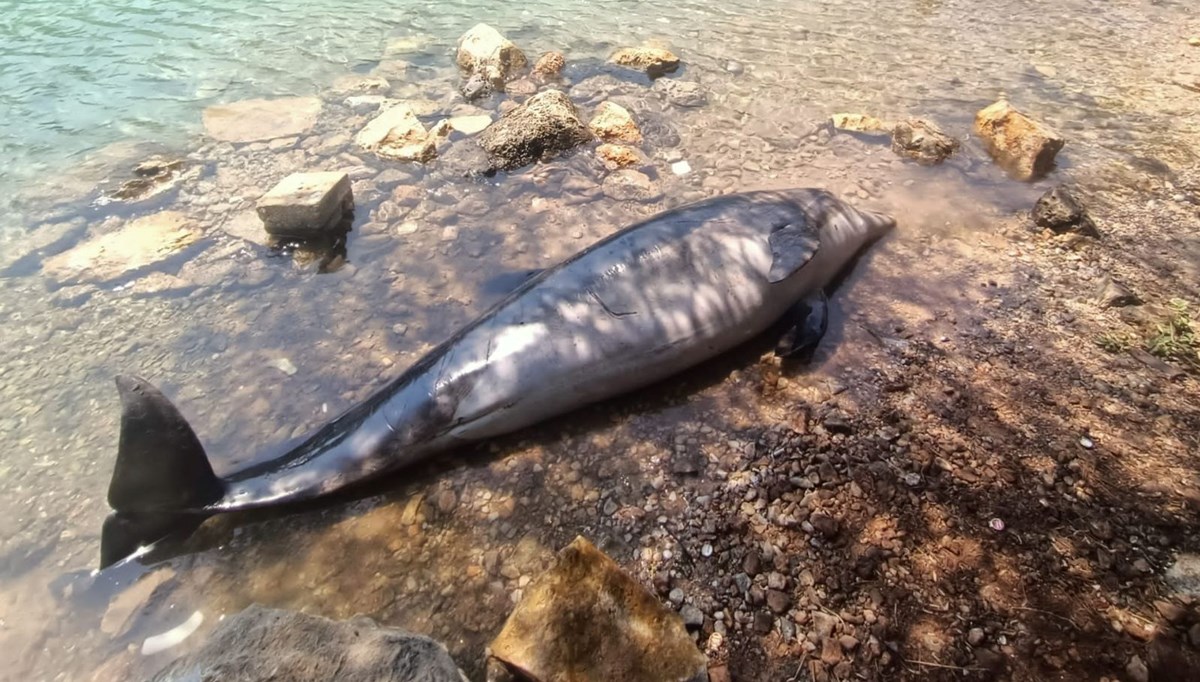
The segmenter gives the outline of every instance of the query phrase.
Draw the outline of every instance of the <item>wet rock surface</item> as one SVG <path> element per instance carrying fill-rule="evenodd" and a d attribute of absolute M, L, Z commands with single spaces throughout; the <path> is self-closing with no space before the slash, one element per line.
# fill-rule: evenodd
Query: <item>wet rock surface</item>
<path fill-rule="evenodd" d="M 431 639 L 396 629 L 382 627 L 365 618 L 339 622 L 315 616 L 267 608 L 255 605 L 225 620 L 201 649 L 172 663 L 151 678 L 149 682 L 181 682 L 185 680 L 225 680 L 231 682 L 266 682 L 270 680 L 313 682 L 336 679 L 351 682 L 466 682 L 443 645 Z"/>
<path fill-rule="evenodd" d="M 527 64 L 527 58 L 518 47 L 489 25 L 480 23 L 466 32 L 459 40 L 456 58 L 457 67 L 467 76 L 479 75 L 496 87 L 501 87 Z"/>
<path fill-rule="evenodd" d="M 680 107 L 690 108 L 701 107 L 707 104 L 707 97 L 703 88 L 699 83 L 692 81 L 685 81 L 672 78 L 660 78 L 654 82 L 654 89 L 664 94 L 670 103 Z"/>
<path fill-rule="evenodd" d="M 256 211 L 268 233 L 278 236 L 305 238 L 316 237 L 329 230 L 336 229 L 345 216 L 353 211 L 354 200 L 349 175 L 337 172 L 295 173 L 282 180 L 258 201 Z"/>
<path fill-rule="evenodd" d="M 71 249 L 46 260 L 42 268 L 47 276 L 62 284 L 86 282 L 103 283 L 121 279 L 159 262 L 179 252 L 200 238 L 200 233 L 191 225 L 184 213 L 165 211 L 132 221 L 114 230 L 93 236 Z"/>
<path fill-rule="evenodd" d="M 610 61 L 615 64 L 644 72 L 653 77 L 658 77 L 676 71 L 680 65 L 680 59 L 673 53 L 667 49 L 651 47 L 630 47 L 620 49 L 610 56 Z"/>
<path fill-rule="evenodd" d="M 944 132 L 935 124 L 926 120 L 913 118 L 896 124 L 892 134 L 892 150 L 897 154 L 914 160 L 923 165 L 936 165 L 948 159 L 960 146 L 958 141 Z"/>
<path fill-rule="evenodd" d="M 530 583 L 497 638 L 489 645 L 489 655 L 505 664 L 511 671 L 532 682 L 548 682 L 554 680 L 627 680 L 631 682 L 705 681 L 707 662 L 685 631 L 685 623 L 582 536 L 559 552 L 554 567 Z"/>
<path fill-rule="evenodd" d="M 591 139 L 591 134 L 579 118 L 576 107 L 562 91 L 551 90 L 538 94 L 508 113 L 477 136 L 478 143 L 488 154 L 496 167 L 506 169 L 516 168 L 569 150 Z"/>
<path fill-rule="evenodd" d="M 989 152 L 999 165 L 1015 179 L 1025 181 L 1033 181 L 1045 176 L 1054 168 L 1056 156 L 1065 144 L 1065 139 L 1057 132 L 1023 114 L 1006 101 L 1002 100 L 977 112 L 973 129 L 984 141 Z"/>

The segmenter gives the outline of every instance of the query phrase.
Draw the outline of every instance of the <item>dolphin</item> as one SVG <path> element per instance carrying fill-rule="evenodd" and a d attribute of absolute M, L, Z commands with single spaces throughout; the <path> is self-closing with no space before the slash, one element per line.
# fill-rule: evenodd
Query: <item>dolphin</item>
<path fill-rule="evenodd" d="M 116 378 L 123 408 L 118 452 L 108 494 L 111 509 L 102 531 L 101 568 L 182 529 L 189 533 L 215 514 L 312 499 L 466 444 L 508 433 L 575 409 L 659 381 L 744 343 L 785 319 L 788 328 L 775 351 L 783 356 L 810 354 L 826 328 L 824 289 L 861 251 L 896 225 L 892 217 L 855 208 L 817 188 L 728 194 L 673 209 L 616 232 L 556 266 L 537 273 L 371 397 L 324 425 L 286 454 L 218 478 L 194 432 L 175 406 L 147 381 L 126 375 Z"/>

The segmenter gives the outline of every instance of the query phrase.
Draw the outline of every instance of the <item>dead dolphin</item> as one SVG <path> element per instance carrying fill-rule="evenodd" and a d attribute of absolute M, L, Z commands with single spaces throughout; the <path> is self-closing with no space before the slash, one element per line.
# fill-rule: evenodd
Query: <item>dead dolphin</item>
<path fill-rule="evenodd" d="M 536 275 L 431 352 L 374 396 L 334 419 L 286 454 L 219 479 L 214 473 L 199 440 L 177 409 L 144 379 L 117 377 L 123 411 L 118 455 L 107 498 L 113 510 L 103 525 L 101 564 L 107 566 L 171 532 L 193 528 L 213 514 L 311 499 L 467 443 L 496 436 L 646 385 L 707 360 L 754 337 L 791 314 L 795 319 L 778 352 L 784 355 L 811 349 L 825 329 L 823 289 L 861 250 L 895 225 L 893 218 L 853 208 L 822 189 L 796 189 L 724 195 L 666 212 L 613 234 L 560 264 Z"/>

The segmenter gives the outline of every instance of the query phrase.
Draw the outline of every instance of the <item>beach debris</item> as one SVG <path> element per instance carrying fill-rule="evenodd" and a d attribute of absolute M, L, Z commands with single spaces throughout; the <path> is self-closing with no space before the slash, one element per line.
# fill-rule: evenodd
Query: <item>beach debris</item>
<path fill-rule="evenodd" d="M 1013 178 L 1022 181 L 1033 181 L 1045 176 L 1054 168 L 1056 154 L 1065 146 L 1065 140 L 1059 133 L 1021 113 L 1005 100 L 1001 100 L 977 112 L 974 125 L 975 132 L 981 137 L 994 160 Z"/>
<path fill-rule="evenodd" d="M 708 660 L 692 641 L 680 616 L 665 606 L 585 538 L 578 537 L 558 554 L 554 567 L 530 583 L 496 639 L 488 646 L 488 656 L 527 679 L 541 682 L 556 680 L 620 680 L 631 682 L 705 680 Z"/>
<path fill-rule="evenodd" d="M 258 201 L 256 210 L 268 233 L 277 236 L 305 239 L 316 237 L 340 227 L 343 217 L 353 209 L 354 204 L 350 179 L 344 172 L 309 172 L 291 174 L 282 180 Z"/>

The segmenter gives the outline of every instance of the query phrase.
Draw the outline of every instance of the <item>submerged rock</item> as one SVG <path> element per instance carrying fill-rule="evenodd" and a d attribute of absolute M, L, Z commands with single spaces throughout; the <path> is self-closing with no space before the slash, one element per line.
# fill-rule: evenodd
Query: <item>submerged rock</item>
<path fill-rule="evenodd" d="M 295 173 L 285 178 L 260 199 L 257 205 L 257 214 L 263 221 L 266 231 L 273 235 L 306 239 L 319 236 L 332 229 L 338 228 L 345 214 L 353 210 L 353 197 L 349 176 L 340 172 L 315 172 L 311 173 Z"/>
<path fill-rule="evenodd" d="M 365 126 L 355 137 L 355 143 L 364 149 L 372 151 L 381 157 L 395 160 L 425 162 L 437 155 L 436 136 L 427 131 L 411 107 L 403 103 L 397 103 L 385 109 Z"/>
<path fill-rule="evenodd" d="M 154 156 L 136 165 L 133 169 L 134 178 L 122 182 L 120 186 L 108 194 L 111 199 L 134 202 L 148 199 L 176 186 L 182 178 L 185 165 L 185 160 L 162 156 Z"/>
<path fill-rule="evenodd" d="M 220 624 L 202 648 L 170 664 L 154 676 L 150 682 L 174 682 L 186 680 L 224 680 L 230 682 L 264 682 L 278 680 L 293 682 L 312 682 L 337 679 L 341 682 L 465 682 L 466 678 L 456 666 L 443 645 L 429 638 L 392 628 L 381 627 L 365 617 L 348 621 L 333 621 L 322 617 L 266 608 L 254 605 Z"/>
<path fill-rule="evenodd" d="M 1053 169 L 1056 155 L 1065 146 L 1065 139 L 1055 131 L 1033 120 L 1011 106 L 1007 101 L 1002 100 L 977 112 L 974 125 L 975 131 L 983 140 L 993 159 L 1015 179 L 1026 181 L 1036 180 L 1043 177 Z"/>
<path fill-rule="evenodd" d="M 1060 185 L 1048 191 L 1039 198 L 1032 211 L 1032 217 L 1036 225 L 1050 229 L 1057 233 L 1073 232 L 1095 236 L 1099 236 L 1098 228 L 1068 186 Z"/>
<path fill-rule="evenodd" d="M 565 57 L 561 52 L 551 51 L 542 54 L 535 64 L 532 70 L 532 74 L 534 78 L 544 83 L 554 81 L 560 78 L 565 65 Z"/>
<path fill-rule="evenodd" d="M 200 233 L 191 226 L 186 216 L 179 212 L 165 211 L 133 220 L 116 231 L 91 238 L 71 249 L 46 260 L 43 266 L 45 274 L 61 283 L 108 282 L 124 277 L 173 255 L 199 239 Z"/>
<path fill-rule="evenodd" d="M 509 112 L 477 136 L 479 143 L 488 154 L 495 168 L 512 169 L 566 151 L 591 139 L 591 134 L 579 118 L 576 108 L 565 94 L 555 89 L 538 94 Z"/>
<path fill-rule="evenodd" d="M 610 198 L 619 201 L 627 201 L 650 202 L 658 199 L 662 196 L 662 192 L 657 186 L 646 174 L 630 169 L 625 169 L 613 173 L 606 177 L 602 185 L 603 193 Z"/>
<path fill-rule="evenodd" d="M 460 87 L 460 91 L 464 98 L 469 102 L 488 97 L 494 93 L 494 88 L 492 83 L 483 74 L 475 73 L 464 80 Z"/>
<path fill-rule="evenodd" d="M 676 71 L 680 64 L 680 59 L 673 53 L 666 49 L 649 47 L 629 47 L 620 49 L 610 57 L 610 61 L 615 64 L 645 72 L 652 77 L 656 77 Z"/>
<path fill-rule="evenodd" d="M 951 156 L 960 146 L 958 140 L 946 134 L 935 123 L 917 118 L 913 118 L 897 124 L 893 131 L 891 148 L 896 154 L 911 158 L 923 165 L 935 165 L 941 163 Z"/>
<path fill-rule="evenodd" d="M 664 94 L 671 103 L 677 106 L 688 108 L 704 106 L 707 102 L 707 98 L 700 84 L 692 81 L 682 81 L 664 78 L 655 81 L 653 89 Z"/>
<path fill-rule="evenodd" d="M 487 128 L 492 122 L 491 116 L 486 114 L 472 115 L 456 116 L 448 119 L 448 124 L 454 130 L 469 135 L 477 134 Z"/>
<path fill-rule="evenodd" d="M 645 162 L 645 158 L 637 149 L 627 146 L 612 144 L 603 144 L 596 148 L 597 157 L 601 159 L 609 170 L 615 170 L 640 165 Z"/>
<path fill-rule="evenodd" d="M 626 682 L 704 681 L 707 676 L 706 659 L 691 640 L 680 617 L 668 609 L 587 540 L 580 537 L 560 552 L 555 566 L 531 583 L 496 639 L 489 645 L 489 656 L 502 662 L 508 669 L 536 682 L 564 680 L 619 680 Z"/>
<path fill-rule="evenodd" d="M 831 116 L 831 123 L 834 128 L 839 131 L 872 135 L 883 135 L 892 133 L 894 125 L 872 116 L 863 114 L 845 113 L 836 113 Z"/>
<path fill-rule="evenodd" d="M 203 113 L 203 122 L 206 133 L 216 140 L 235 143 L 247 143 L 301 135 L 313 127 L 322 108 L 321 100 L 314 97 L 293 97 L 274 99 L 254 99 L 207 107 Z"/>
<path fill-rule="evenodd" d="M 527 58 L 520 49 L 491 26 L 480 23 L 465 33 L 459 40 L 456 62 L 460 70 L 467 76 L 479 74 L 499 88 L 527 64 Z"/>
<path fill-rule="evenodd" d="M 610 142 L 618 142 L 634 144 L 642 142 L 642 135 L 628 110 L 618 104 L 607 101 L 601 103 L 597 108 L 593 117 L 588 125 L 589 130 L 598 138 Z"/>

